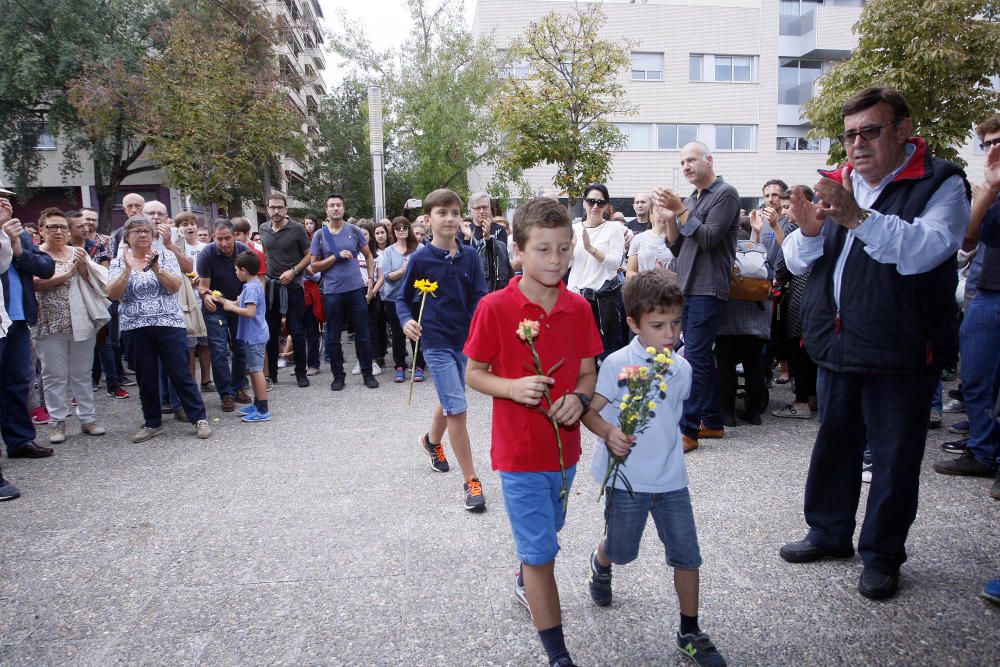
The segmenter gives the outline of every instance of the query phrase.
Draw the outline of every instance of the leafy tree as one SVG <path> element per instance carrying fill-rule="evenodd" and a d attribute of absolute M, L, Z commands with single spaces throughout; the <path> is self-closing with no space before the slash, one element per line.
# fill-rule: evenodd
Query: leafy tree
<path fill-rule="evenodd" d="M 150 55 L 146 67 L 148 85 L 144 110 L 151 156 L 163 166 L 172 185 L 188 193 L 201 204 L 241 204 L 241 193 L 259 196 L 261 166 L 278 154 L 293 154 L 302 151 L 297 137 L 302 120 L 282 89 L 282 80 L 271 45 L 278 40 L 274 24 L 254 0 L 218 0 L 202 2 L 187 0 L 166 27 L 167 41 L 162 51 Z"/>
<path fill-rule="evenodd" d="M 331 46 L 355 71 L 355 76 L 363 85 L 374 84 L 382 88 L 387 149 L 387 180 L 394 180 L 394 187 L 409 185 L 414 196 L 421 197 L 438 187 L 448 187 L 463 195 L 468 193 L 467 173 L 469 169 L 494 157 L 499 145 L 488 110 L 498 82 L 493 48 L 488 40 L 474 40 L 465 23 L 460 2 L 449 0 L 433 7 L 427 0 L 407 0 L 415 38 L 396 49 L 380 52 L 372 48 L 363 29 L 341 15 L 343 39 L 333 41 Z M 387 191 L 395 193 L 387 182 Z"/>
<path fill-rule="evenodd" d="M 814 138 L 833 137 L 843 130 L 840 108 L 843 102 L 863 87 L 879 84 L 888 85 L 901 92 L 910 104 L 916 133 L 926 140 L 931 151 L 936 155 L 959 162 L 958 149 L 968 139 L 970 128 L 1000 107 L 1000 93 L 992 89 L 989 77 L 1000 75 L 1000 0 L 872 0 L 866 3 L 854 30 L 859 36 L 859 42 L 850 59 L 834 65 L 819 81 L 821 88 L 819 94 L 804 105 L 803 113 L 814 126 L 809 135 Z M 845 160 L 845 150 L 835 141 L 830 148 L 828 163 L 834 164 Z"/>
<path fill-rule="evenodd" d="M 508 62 L 526 61 L 530 71 L 526 78 L 507 77 L 500 88 L 493 116 L 495 126 L 506 135 L 500 166 L 510 174 L 542 163 L 556 165 L 555 186 L 568 194 L 571 204 L 583 194 L 583 189 L 589 182 L 605 181 L 610 169 L 611 153 L 624 147 L 625 136 L 606 119 L 611 115 L 630 115 L 635 108 L 626 101 L 626 92 L 618 77 L 630 65 L 628 47 L 600 38 L 605 16 L 598 5 L 578 5 L 568 13 L 552 12 L 528 26 L 522 36 L 514 41 L 507 52 Z"/>
<path fill-rule="evenodd" d="M 14 188 L 27 199 L 31 194 L 32 186 L 43 158 L 35 148 L 39 134 L 44 129 L 59 139 L 64 149 L 63 174 L 82 171 L 81 154 L 88 153 L 93 168 L 102 228 L 106 229 L 119 185 L 127 177 L 158 168 L 141 160 L 146 147 L 138 115 L 144 101 L 143 69 L 146 53 L 162 44 L 157 28 L 170 13 L 166 0 L 47 0 L 43 2 L 0 0 L 0 41 L 5 47 L 0 63 L 0 149 L 6 169 L 12 175 Z"/>

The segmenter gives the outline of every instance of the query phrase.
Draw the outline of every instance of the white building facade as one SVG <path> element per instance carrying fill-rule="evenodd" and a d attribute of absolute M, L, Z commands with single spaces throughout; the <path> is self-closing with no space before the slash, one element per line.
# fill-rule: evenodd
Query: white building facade
<path fill-rule="evenodd" d="M 628 136 L 628 147 L 614 154 L 608 186 L 617 207 L 632 215 L 627 200 L 658 185 L 672 186 L 685 195 L 690 189 L 679 167 L 680 148 L 696 138 L 711 146 L 717 172 L 736 187 L 748 205 L 761 195 L 762 183 L 777 177 L 791 184 L 814 184 L 818 177 L 816 170 L 825 166 L 830 139 L 815 141 L 804 138 L 811 125 L 801 117 L 801 106 L 816 93 L 816 79 L 836 61 L 847 58 L 858 41 L 850 29 L 860 16 L 863 0 L 637 0 L 600 3 L 607 20 L 601 38 L 630 46 L 632 67 L 618 76 L 637 112 L 633 117 L 609 118 Z M 478 0 L 473 26 L 476 36 L 492 36 L 498 50 L 503 50 L 533 22 L 551 11 L 568 12 L 574 8 L 570 2 L 531 0 Z M 962 152 L 972 181 L 982 174 L 984 158 L 972 136 Z M 551 187 L 554 168 L 540 165 L 525 173 L 533 191 Z M 470 189 L 486 189 L 494 173 L 488 168 L 479 168 L 469 173 Z M 525 65 L 511 67 L 510 76 L 526 75 Z"/>

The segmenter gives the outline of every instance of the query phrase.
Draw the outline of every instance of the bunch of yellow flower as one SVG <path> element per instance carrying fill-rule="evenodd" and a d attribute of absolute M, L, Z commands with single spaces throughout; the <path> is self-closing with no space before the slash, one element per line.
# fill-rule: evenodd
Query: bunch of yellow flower
<path fill-rule="evenodd" d="M 670 368 L 674 363 L 671 350 L 667 347 L 659 351 L 652 347 L 647 347 L 645 351 L 651 356 L 647 359 L 647 365 L 631 365 L 623 367 L 619 372 L 618 385 L 626 389 L 619 401 L 619 427 L 625 435 L 630 436 L 641 433 L 655 416 L 657 401 L 665 399 L 667 388 L 666 377 Z M 608 449 L 609 458 L 607 470 L 601 486 L 599 498 L 603 495 L 610 479 L 613 490 L 615 481 L 620 480 L 632 495 L 631 486 L 620 468 L 629 456 L 618 457 Z"/>

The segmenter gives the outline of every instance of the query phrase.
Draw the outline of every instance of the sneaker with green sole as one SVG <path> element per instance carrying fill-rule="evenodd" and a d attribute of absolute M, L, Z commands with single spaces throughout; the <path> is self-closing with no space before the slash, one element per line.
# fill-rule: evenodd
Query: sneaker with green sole
<path fill-rule="evenodd" d="M 695 664 L 701 667 L 725 667 L 727 664 L 724 658 L 718 651 L 707 634 L 703 632 L 696 634 L 677 634 L 677 650 Z"/>

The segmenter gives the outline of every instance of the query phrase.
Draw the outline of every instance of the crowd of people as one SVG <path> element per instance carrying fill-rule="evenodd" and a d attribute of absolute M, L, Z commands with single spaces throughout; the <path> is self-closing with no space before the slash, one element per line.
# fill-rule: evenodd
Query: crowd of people
<path fill-rule="evenodd" d="M 763 418 L 817 420 L 820 425 L 805 486 L 806 537 L 782 546 L 779 556 L 790 563 L 854 556 L 855 514 L 863 483 L 871 484 L 857 548 L 863 562 L 858 592 L 876 601 L 895 595 L 916 500 L 927 429 L 941 427 L 941 410 L 967 410 L 968 420 L 948 427 L 966 437 L 943 446 L 959 457 L 934 463 L 939 474 L 995 478 L 989 496 L 1000 500 L 1000 338 L 1000 115 L 976 128 L 988 161 L 982 184 L 972 189 L 959 166 L 933 156 L 916 135 L 906 101 L 892 89 L 875 87 L 860 91 L 842 107 L 847 165 L 822 173 L 816 185 L 789 185 L 778 177 L 763 183 L 760 206 L 744 210 L 738 191 L 718 174 L 709 146 L 695 140 L 680 151 L 681 169 L 694 190 L 688 197 L 662 186 L 633 197 L 634 220 L 613 209 L 608 187 L 596 182 L 583 190 L 582 215 L 573 221 L 554 195 L 527 200 L 508 221 L 484 192 L 471 195 L 466 216 L 456 193 L 436 189 L 421 202 L 423 213 L 380 220 L 349 219 L 344 195 L 330 194 L 322 216 L 290 220 L 285 196 L 273 194 L 257 234 L 245 218 L 215 220 L 208 231 L 191 212 L 169 219 L 165 205 L 130 192 L 122 201 L 128 221 L 109 238 L 96 232 L 96 212 L 47 209 L 30 228 L 16 219 L 10 201 L 0 198 L 0 270 L 3 274 L 1 431 L 9 458 L 51 457 L 55 449 L 37 441 L 35 426 L 48 423 L 48 445 L 64 443 L 74 411 L 83 435 L 104 436 L 93 396 L 103 375 L 109 396 L 125 400 L 137 384 L 144 422 L 131 440 L 141 443 L 162 433 L 164 413 L 191 424 L 197 437 L 210 438 L 205 396 L 218 393 L 220 409 L 252 422 L 272 420 L 267 394 L 287 366 L 301 388 L 329 364 L 332 392 L 345 389 L 348 374 L 341 339 L 353 341 L 361 383 L 376 390 L 384 369 L 396 383 L 433 379 L 439 402 L 420 441 L 434 471 L 449 471 L 445 436 L 462 472 L 464 507 L 473 513 L 486 509 L 485 491 L 474 466 L 466 418 L 466 384 L 494 398 L 492 461 L 500 476 L 520 566 L 514 593 L 530 612 L 552 665 L 572 665 L 564 643 L 553 565 L 565 516 L 564 498 L 580 457 L 580 423 L 599 436 L 593 471 L 600 481 L 610 455 L 624 458 L 632 479 L 627 496 L 608 494 L 608 525 L 590 560 L 590 592 L 599 606 L 611 601 L 611 567 L 633 561 L 647 514 L 652 514 L 674 572 L 681 613 L 678 649 L 698 664 L 726 664 L 697 621 L 699 553 L 682 457 L 741 424 L 760 425 Z M 621 372 L 649 362 L 650 350 L 679 350 L 654 427 L 637 438 L 620 430 Z M 944 405 L 942 379 L 961 354 L 961 383 Z M 773 384 L 794 386 L 793 401 L 769 406 Z M 0 501 L 17 497 L 17 489 L 0 476 Z M 992 580 L 983 595 L 1000 602 L 1000 581 Z M 437 288 L 427 300 L 418 282 Z"/>

